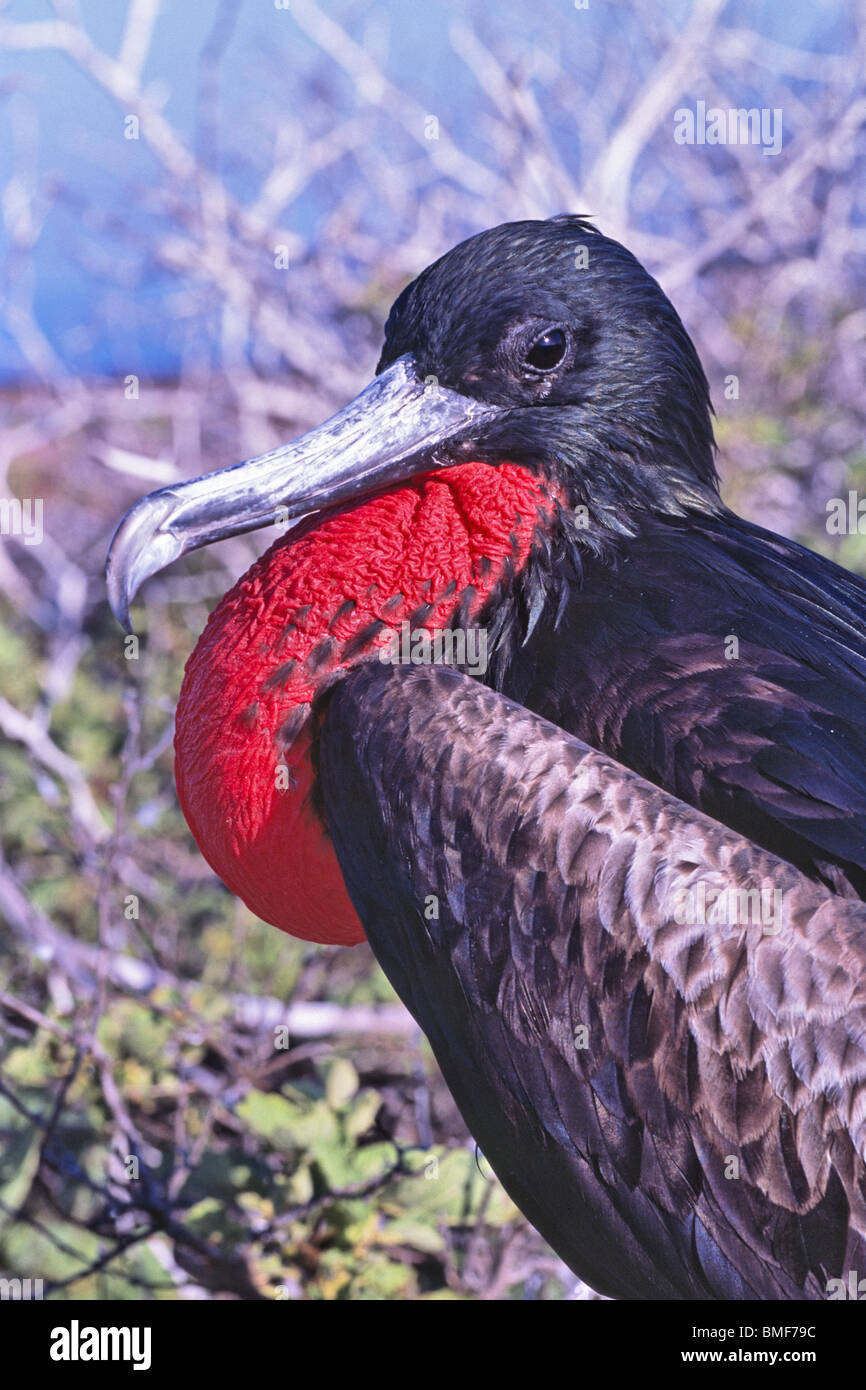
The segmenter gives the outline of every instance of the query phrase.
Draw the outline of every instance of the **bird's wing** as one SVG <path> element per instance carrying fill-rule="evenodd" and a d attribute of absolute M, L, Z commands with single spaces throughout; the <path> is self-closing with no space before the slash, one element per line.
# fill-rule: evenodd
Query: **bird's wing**
<path fill-rule="evenodd" d="M 471 1131 L 514 1199 L 560 1254 L 595 1287 L 622 1298 L 826 1297 L 827 1280 L 863 1263 L 866 1120 L 866 904 L 834 897 L 791 867 L 518 705 L 451 669 L 389 667 L 373 662 L 350 674 L 331 692 L 322 718 L 318 756 L 325 815 L 347 886 L 376 956 L 426 1034 Z M 701 881 L 706 905 L 715 889 L 765 893 L 762 920 L 740 926 L 698 921 Z M 726 917 L 751 917 L 727 902 Z"/>
<path fill-rule="evenodd" d="M 625 549 L 619 564 L 588 566 L 584 584 L 574 579 L 559 623 L 552 603 L 526 646 L 501 644 L 512 667 L 488 682 L 689 803 L 847 896 L 866 897 L 866 732 L 863 715 L 866 680 L 866 585 L 824 559 L 733 517 L 726 521 L 689 518 L 678 525 L 658 523 Z"/>

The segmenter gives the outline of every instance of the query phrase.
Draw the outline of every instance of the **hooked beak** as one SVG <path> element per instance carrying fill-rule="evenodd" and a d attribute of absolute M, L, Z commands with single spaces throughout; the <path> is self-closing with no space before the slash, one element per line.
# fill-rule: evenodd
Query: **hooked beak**
<path fill-rule="evenodd" d="M 129 606 L 141 584 L 183 554 L 217 540 L 280 521 L 296 521 L 312 512 L 373 492 L 450 461 L 436 458 L 437 447 L 456 444 L 469 430 L 500 412 L 496 407 L 419 378 L 411 355 L 404 355 L 379 375 L 349 404 L 328 421 L 286 445 L 259 457 L 183 483 L 156 490 L 135 503 L 123 518 L 111 542 L 106 567 L 108 597 L 118 622 L 130 632 Z"/>

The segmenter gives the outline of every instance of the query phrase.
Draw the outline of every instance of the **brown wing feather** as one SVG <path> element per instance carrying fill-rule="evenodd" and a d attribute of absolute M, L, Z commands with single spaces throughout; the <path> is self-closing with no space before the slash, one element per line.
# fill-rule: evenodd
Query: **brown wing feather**
<path fill-rule="evenodd" d="M 826 1282 L 863 1256 L 866 1131 L 866 904 L 833 896 L 788 865 L 524 709 L 453 671 L 375 667 L 355 672 L 333 693 L 321 734 L 321 774 L 327 817 L 350 892 L 378 957 L 433 1043 L 449 1084 L 491 1162 L 531 1219 L 586 1278 L 624 1297 L 826 1297 Z M 777 892 L 777 918 L 732 926 L 677 919 L 677 906 L 703 889 Z M 429 893 L 442 904 L 438 921 L 423 914 Z"/>

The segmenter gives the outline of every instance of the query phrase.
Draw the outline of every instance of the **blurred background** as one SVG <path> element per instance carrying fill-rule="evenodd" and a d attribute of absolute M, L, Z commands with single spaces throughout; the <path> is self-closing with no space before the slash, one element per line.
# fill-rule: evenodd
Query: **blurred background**
<path fill-rule="evenodd" d="M 150 583 L 131 645 L 108 614 L 101 575 L 107 543 L 121 514 L 144 491 L 260 453 L 327 417 L 373 375 L 388 306 L 409 278 L 463 237 L 500 221 L 578 211 L 627 244 L 664 285 L 697 343 L 712 385 L 725 498 L 738 512 L 865 571 L 866 543 L 856 524 L 828 529 L 828 506 L 866 484 L 866 84 L 866 3 L 816 0 L 550 0 L 414 4 L 377 0 L 0 0 L 0 919 L 0 1282 L 0 1292 L 68 1299 L 591 1299 L 514 1210 L 466 1133 L 425 1044 L 364 947 L 342 950 L 292 941 L 253 918 L 218 882 L 199 855 L 177 808 L 172 772 L 172 716 L 184 663 L 216 599 L 273 538 L 262 532 L 198 553 Z M 707 142 L 709 111 L 763 110 L 776 142 Z"/>

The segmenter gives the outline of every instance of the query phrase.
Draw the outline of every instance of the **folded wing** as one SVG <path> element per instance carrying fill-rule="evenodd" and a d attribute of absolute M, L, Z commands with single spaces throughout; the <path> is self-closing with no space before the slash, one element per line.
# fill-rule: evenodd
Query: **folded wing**
<path fill-rule="evenodd" d="M 321 722 L 319 760 L 325 814 L 348 889 L 378 960 L 427 1036 L 468 1126 L 515 1202 L 575 1271 L 604 1293 L 627 1298 L 822 1298 L 851 1268 L 866 1276 L 866 904 L 833 895 L 792 867 L 530 712 L 452 669 L 388 667 L 374 662 L 353 672 L 331 692 Z"/>

